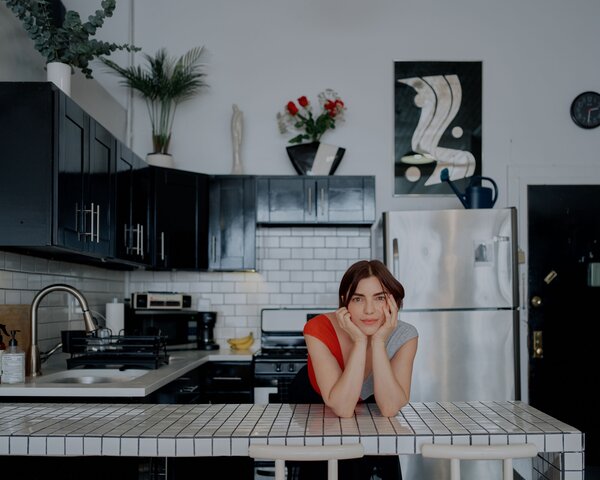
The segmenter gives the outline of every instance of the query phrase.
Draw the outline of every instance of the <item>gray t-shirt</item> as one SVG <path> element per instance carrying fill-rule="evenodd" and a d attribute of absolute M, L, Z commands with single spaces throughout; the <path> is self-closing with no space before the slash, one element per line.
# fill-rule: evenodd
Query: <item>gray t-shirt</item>
<path fill-rule="evenodd" d="M 405 322 L 399 320 L 396 328 L 389 338 L 386 345 L 386 350 L 390 359 L 394 356 L 401 346 L 405 344 L 409 340 L 418 336 L 418 332 L 414 326 Z M 361 398 L 364 400 L 374 394 L 374 386 L 372 372 L 364 381 L 361 391 Z"/>

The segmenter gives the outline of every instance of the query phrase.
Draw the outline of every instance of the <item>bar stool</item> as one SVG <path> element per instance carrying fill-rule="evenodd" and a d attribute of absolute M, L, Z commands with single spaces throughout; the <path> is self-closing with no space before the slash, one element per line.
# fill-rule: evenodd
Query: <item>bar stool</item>
<path fill-rule="evenodd" d="M 344 459 L 359 458 L 364 456 L 364 447 L 360 444 L 345 444 L 343 445 L 305 446 L 277 445 L 251 445 L 249 448 L 249 456 L 255 459 L 275 460 L 275 480 L 285 480 L 285 461 L 322 461 L 326 460 L 328 463 L 328 480 L 337 480 L 338 476 L 338 460 Z"/>
<path fill-rule="evenodd" d="M 422 456 L 427 458 L 450 459 L 451 463 L 451 480 L 460 480 L 460 460 L 503 460 L 503 480 L 513 480 L 513 470 L 512 459 L 517 458 L 526 458 L 535 457 L 539 451 L 536 445 L 532 444 L 496 445 L 455 445 L 433 444 L 424 444 L 421 449 Z"/>

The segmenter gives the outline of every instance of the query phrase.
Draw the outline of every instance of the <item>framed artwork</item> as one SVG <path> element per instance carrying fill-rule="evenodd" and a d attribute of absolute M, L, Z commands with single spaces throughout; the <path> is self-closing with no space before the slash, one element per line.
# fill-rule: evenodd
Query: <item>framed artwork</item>
<path fill-rule="evenodd" d="M 482 175 L 481 152 L 482 130 L 481 126 L 482 62 L 463 62 L 399 61 L 394 63 L 395 118 L 394 195 L 417 194 L 452 194 L 449 184 L 440 181 L 440 174 L 444 167 L 448 169 L 450 180 L 461 190 L 465 188 L 473 175 Z"/>

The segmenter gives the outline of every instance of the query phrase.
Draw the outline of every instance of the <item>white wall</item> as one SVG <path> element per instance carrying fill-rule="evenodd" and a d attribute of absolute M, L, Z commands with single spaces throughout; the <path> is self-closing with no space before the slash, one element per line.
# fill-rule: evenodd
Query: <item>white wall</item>
<path fill-rule="evenodd" d="M 507 0 L 500 2 L 489 0 L 311 0 L 228 0 L 221 2 L 203 0 L 135 1 L 135 43 L 151 54 L 164 45 L 175 56 L 194 46 L 204 44 L 208 52 L 206 70 L 210 87 L 205 93 L 181 106 L 176 119 L 172 150 L 178 168 L 211 173 L 230 173 L 232 164 L 230 125 L 232 104 L 236 102 L 244 113 L 243 163 L 247 174 L 295 174 L 284 150 L 288 137 L 279 134 L 274 116 L 288 101 L 304 94 L 315 102 L 317 93 L 328 87 L 336 89 L 348 106 L 346 122 L 324 136 L 324 141 L 346 147 L 346 155 L 336 174 L 377 174 L 377 210 L 460 207 L 455 197 L 393 197 L 393 60 L 481 60 L 483 64 L 483 173 L 495 178 L 501 191 L 498 206 L 507 206 L 508 165 L 598 165 L 599 131 L 585 131 L 575 126 L 569 116 L 570 101 L 580 92 L 600 89 L 600 63 L 598 59 L 600 3 L 594 0 Z M 150 150 L 149 122 L 143 104 L 137 100 L 133 117 L 134 151 L 143 156 Z M 102 30 L 102 35 L 122 38 L 123 21 L 111 19 Z M 122 87 L 117 87 L 115 94 L 123 96 Z"/>

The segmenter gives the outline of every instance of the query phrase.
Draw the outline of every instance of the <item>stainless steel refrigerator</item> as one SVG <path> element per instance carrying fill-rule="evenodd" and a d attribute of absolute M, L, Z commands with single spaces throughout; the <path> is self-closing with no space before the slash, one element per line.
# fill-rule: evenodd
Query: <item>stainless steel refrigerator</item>
<path fill-rule="evenodd" d="M 405 299 L 399 318 L 414 325 L 419 333 L 419 344 L 412 377 L 411 402 L 488 400 L 520 399 L 519 362 L 516 209 L 476 209 L 384 212 L 375 232 L 376 257 L 381 258 L 405 288 Z M 409 460 L 404 472 L 404 479 L 429 478 L 444 479 L 447 468 L 438 461 L 423 460 L 419 456 Z M 486 466 L 480 464 L 471 468 L 480 479 Z"/>

